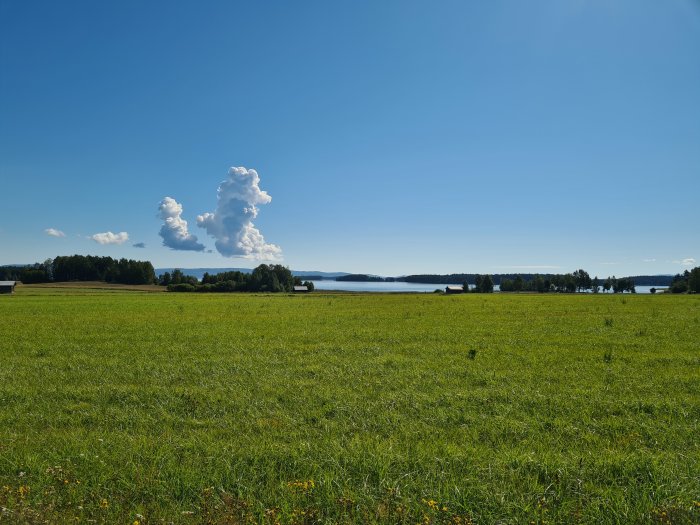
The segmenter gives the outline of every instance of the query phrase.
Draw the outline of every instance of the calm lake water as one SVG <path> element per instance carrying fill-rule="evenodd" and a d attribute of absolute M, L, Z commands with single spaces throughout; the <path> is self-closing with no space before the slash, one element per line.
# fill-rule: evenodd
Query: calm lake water
<path fill-rule="evenodd" d="M 446 285 L 432 284 L 397 282 L 352 282 L 328 280 L 313 281 L 316 290 L 339 291 L 364 292 L 416 292 L 431 293 L 437 289 L 444 290 Z M 651 286 L 636 286 L 637 293 L 650 293 Z M 495 290 L 498 291 L 498 286 L 495 286 Z M 656 286 L 657 289 L 664 287 Z"/>

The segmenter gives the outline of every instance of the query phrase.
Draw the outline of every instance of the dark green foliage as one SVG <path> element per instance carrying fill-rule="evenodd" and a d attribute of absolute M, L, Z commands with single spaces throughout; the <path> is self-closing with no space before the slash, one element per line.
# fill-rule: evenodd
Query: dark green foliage
<path fill-rule="evenodd" d="M 28 284 L 50 282 L 49 276 L 45 270 L 41 268 L 30 267 L 22 270 L 19 274 L 16 280 L 20 280 L 23 284 Z"/>
<path fill-rule="evenodd" d="M 604 282 L 603 286 L 603 290 L 604 292 L 608 292 L 612 287 L 612 281 L 610 277 L 608 277 Z"/>
<path fill-rule="evenodd" d="M 579 292 L 581 291 L 590 289 L 592 286 L 592 281 L 588 273 L 581 268 L 573 273 L 573 279 L 574 277 L 576 287 Z"/>
<path fill-rule="evenodd" d="M 616 279 L 614 275 L 612 278 L 607 278 L 609 279 L 614 293 L 620 293 L 627 292 L 636 293 L 635 284 L 632 278 L 617 278 Z"/>
<path fill-rule="evenodd" d="M 337 277 L 335 281 L 352 282 L 384 282 L 385 280 L 384 278 L 377 276 L 370 275 L 364 274 L 351 274 Z"/>
<path fill-rule="evenodd" d="M 198 289 L 193 285 L 188 283 L 179 283 L 177 284 L 170 284 L 167 288 L 169 292 L 193 292 Z"/>
<path fill-rule="evenodd" d="M 471 285 L 475 284 L 476 274 L 459 273 L 461 274 L 423 274 L 411 275 L 395 278 L 385 278 L 387 281 L 391 279 L 396 281 L 418 283 L 451 284 L 462 283 L 466 282 Z M 549 286 L 555 278 L 561 279 L 565 274 L 536 274 L 523 273 L 519 274 L 492 274 L 494 284 L 501 285 L 505 279 L 512 281 L 518 276 L 522 278 L 525 283 L 530 283 L 540 278 L 546 285 L 542 291 L 549 291 Z M 649 286 L 653 285 L 664 286 L 669 286 L 673 277 L 662 275 L 649 275 L 645 276 L 632 276 L 631 278 L 637 285 Z M 573 274 L 566 274 L 572 277 L 578 273 L 583 279 L 583 284 L 588 284 L 585 276 L 589 275 L 581 269 Z M 534 288 L 523 288 L 527 291 L 540 291 Z M 592 288 L 593 283 L 587 287 Z M 558 291 L 564 291 L 564 287 Z M 602 286 L 599 281 L 597 285 Z"/>
<path fill-rule="evenodd" d="M 249 284 L 249 291 L 278 292 L 292 292 L 295 281 L 291 271 L 287 268 L 281 265 L 271 265 L 261 264 L 253 270 Z"/>
<path fill-rule="evenodd" d="M 700 267 L 694 267 L 688 274 L 688 290 L 693 293 L 700 293 Z"/>
<path fill-rule="evenodd" d="M 672 293 L 686 293 L 688 290 L 688 283 L 685 279 L 681 278 L 673 281 L 668 290 Z"/>
<path fill-rule="evenodd" d="M 302 286 L 306 286 L 309 292 L 314 291 L 315 287 L 313 282 L 311 281 L 304 281 Z"/>
<path fill-rule="evenodd" d="M 25 284 L 29 284 L 49 282 L 52 280 L 53 270 L 52 266 L 53 262 L 50 258 L 43 263 L 36 263 L 32 265 L 24 266 L 8 266 L 0 267 L 0 280 L 9 280 L 20 281 Z"/>
<path fill-rule="evenodd" d="M 20 281 L 20 274 L 22 270 L 26 268 L 25 266 L 2 266 L 0 269 L 0 280 L 9 280 Z"/>
<path fill-rule="evenodd" d="M 166 284 L 181 284 L 185 283 L 193 286 L 197 286 L 199 284 L 199 280 L 194 276 L 186 275 L 179 269 L 175 269 L 170 276 L 167 271 L 163 276 L 163 281 L 165 281 L 165 276 L 169 276 L 169 282 Z M 164 282 L 160 284 L 165 284 Z"/>
<path fill-rule="evenodd" d="M 170 291 L 222 292 L 292 292 L 294 285 L 302 284 L 299 278 L 294 277 L 289 269 L 281 265 L 271 265 L 261 264 L 248 274 L 238 271 L 223 272 L 215 275 L 204 273 L 201 285 L 195 277 L 183 275 L 181 271 L 176 269 L 170 278 L 171 285 L 167 288 Z M 191 287 L 174 290 L 172 286 L 180 283 L 188 283 Z M 165 273 L 161 278 L 161 283 L 168 274 Z M 309 282 L 311 290 L 314 285 Z"/>
<path fill-rule="evenodd" d="M 682 274 L 677 274 L 673 279 L 669 287 L 669 291 L 672 293 L 700 293 L 700 267 L 696 267 L 689 271 L 687 270 Z"/>
<path fill-rule="evenodd" d="M 38 263 L 28 266 L 0 267 L 0 280 L 17 280 L 27 284 L 47 282 L 86 281 L 104 281 L 125 284 L 152 284 L 155 280 L 155 274 L 152 264 L 147 261 L 137 261 L 123 258 L 118 260 L 108 257 L 74 255 L 72 256 L 59 256 L 52 260 L 48 259 L 43 263 Z"/>
<path fill-rule="evenodd" d="M 511 292 L 515 291 L 514 282 L 510 279 L 505 278 L 501 280 L 500 287 L 500 291 L 503 292 Z"/>
<path fill-rule="evenodd" d="M 486 275 L 482 276 L 480 275 L 476 275 L 475 280 L 475 287 L 473 291 L 475 293 L 492 293 L 494 289 L 494 284 L 492 279 L 490 275 Z"/>
<path fill-rule="evenodd" d="M 536 275 L 529 282 L 518 275 L 514 279 L 502 278 L 500 286 L 500 290 L 505 292 L 534 291 L 541 293 L 547 291 L 572 293 L 577 291 L 582 292 L 590 289 L 595 293 L 599 292 L 600 286 L 598 278 L 592 279 L 586 271 L 580 269 L 572 273 L 550 275 L 546 276 Z M 622 278 L 618 279 L 613 276 L 608 278 L 603 285 L 604 292 L 612 289 L 617 293 L 628 291 L 634 293 L 635 287 L 633 278 Z"/>

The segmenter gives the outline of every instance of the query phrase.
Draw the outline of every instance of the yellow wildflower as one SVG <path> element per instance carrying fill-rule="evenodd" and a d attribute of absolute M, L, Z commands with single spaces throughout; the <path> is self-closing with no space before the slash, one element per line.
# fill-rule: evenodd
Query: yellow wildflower
<path fill-rule="evenodd" d="M 429 500 L 423 499 L 423 503 L 427 505 L 430 509 L 434 510 L 438 510 L 439 508 L 437 501 L 436 501 L 432 499 Z"/>
<path fill-rule="evenodd" d="M 297 480 L 287 483 L 287 486 L 296 492 L 305 493 L 311 492 L 315 486 L 315 483 L 313 479 L 308 480 L 303 480 L 305 481 Z"/>

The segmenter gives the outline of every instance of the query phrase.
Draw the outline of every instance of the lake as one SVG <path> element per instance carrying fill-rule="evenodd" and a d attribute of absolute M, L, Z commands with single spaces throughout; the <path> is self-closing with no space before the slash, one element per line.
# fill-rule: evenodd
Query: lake
<path fill-rule="evenodd" d="M 437 289 L 444 290 L 446 285 L 436 284 L 413 283 L 401 282 L 356 282 L 325 280 L 320 281 L 313 281 L 316 290 L 335 291 L 364 292 L 392 292 L 431 293 Z M 636 286 L 636 291 L 641 294 L 650 293 L 651 286 Z M 495 291 L 498 291 L 498 286 L 495 286 Z M 663 286 L 656 286 L 657 290 Z"/>

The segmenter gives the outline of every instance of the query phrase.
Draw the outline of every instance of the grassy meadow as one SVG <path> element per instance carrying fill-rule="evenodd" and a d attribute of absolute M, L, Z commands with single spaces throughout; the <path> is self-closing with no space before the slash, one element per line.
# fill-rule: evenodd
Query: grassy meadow
<path fill-rule="evenodd" d="M 343 294 L 275 295 L 150 293 L 137 290 L 23 287 L 13 296 L 0 296 L 0 523 L 216 524 L 221 523 L 477 523 L 700 523 L 700 296 L 525 295 Z"/>

